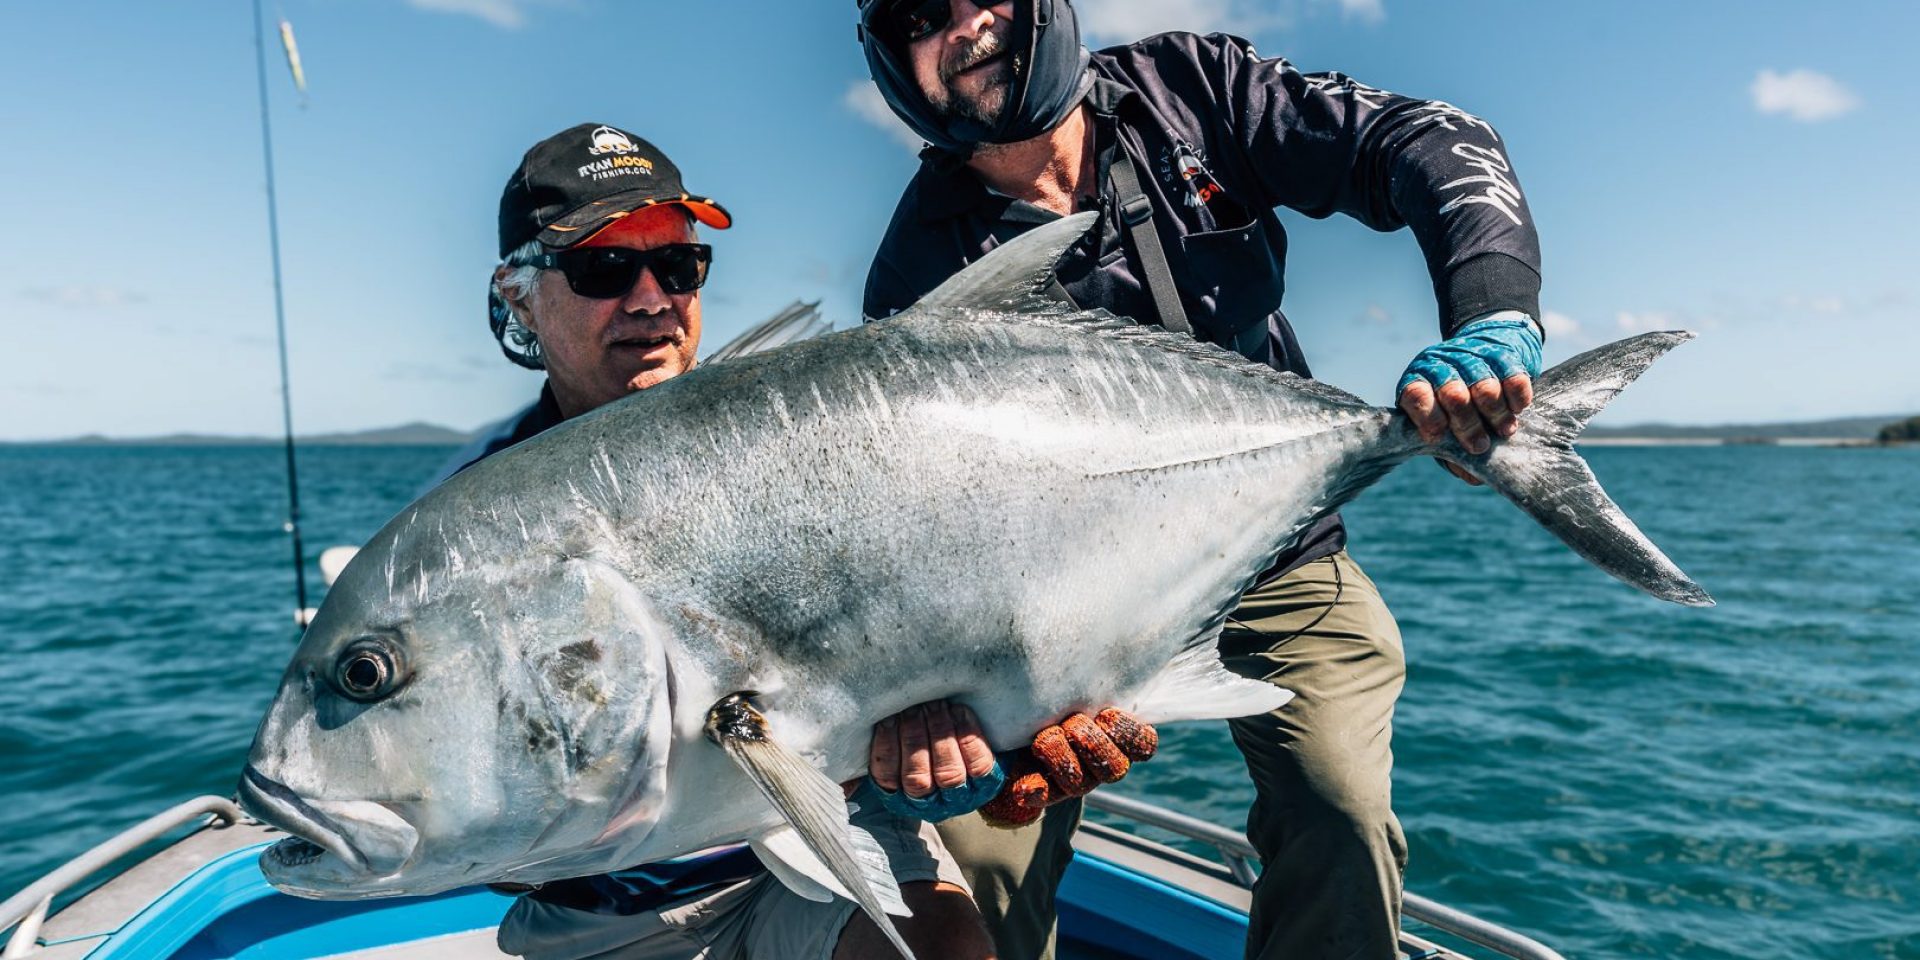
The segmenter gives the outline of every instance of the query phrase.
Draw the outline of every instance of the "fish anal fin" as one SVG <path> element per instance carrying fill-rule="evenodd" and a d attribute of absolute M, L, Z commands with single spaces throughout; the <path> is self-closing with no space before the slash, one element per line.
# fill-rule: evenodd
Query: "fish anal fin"
<path fill-rule="evenodd" d="M 1221 662 L 1216 634 L 1180 652 L 1144 686 L 1129 711 L 1144 723 L 1154 724 L 1184 720 L 1229 719 L 1272 711 L 1289 702 L 1294 696 L 1293 692 L 1263 681 L 1244 678 L 1228 671 Z"/>
<path fill-rule="evenodd" d="M 750 839 L 749 844 L 757 856 L 782 884 L 799 896 L 814 902 L 827 902 L 838 896 L 851 901 L 853 897 L 791 827 L 784 823 L 772 830 Z"/>
<path fill-rule="evenodd" d="M 737 764 L 786 821 L 785 825 L 751 840 L 757 854 L 764 852 L 770 869 L 802 898 L 817 899 L 822 891 L 846 896 L 860 907 L 907 960 L 914 957 L 889 915 L 910 916 L 882 849 L 868 832 L 852 824 L 841 787 L 801 756 L 774 739 L 764 716 L 752 705 L 749 694 L 733 694 L 711 708 L 705 732 Z"/>
<path fill-rule="evenodd" d="M 824 902 L 836 896 L 852 901 L 858 901 L 812 850 L 793 828 L 784 824 L 768 832 L 750 839 L 749 843 L 763 862 L 790 889 L 809 900 Z M 870 878 L 868 886 L 878 894 L 885 912 L 893 916 L 909 917 L 913 914 L 899 894 L 897 886 L 879 885 L 870 881 L 875 871 L 891 880 L 891 867 L 884 851 L 870 832 L 856 825 L 850 825 L 856 854 L 864 875 Z"/>

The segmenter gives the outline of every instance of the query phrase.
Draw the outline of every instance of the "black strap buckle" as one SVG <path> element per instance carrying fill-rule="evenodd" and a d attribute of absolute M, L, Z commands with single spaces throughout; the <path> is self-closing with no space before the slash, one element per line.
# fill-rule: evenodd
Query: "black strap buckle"
<path fill-rule="evenodd" d="M 1120 205 L 1120 214 L 1123 221 L 1128 227 L 1136 226 L 1151 219 L 1153 211 L 1150 200 L 1142 193 L 1127 199 Z"/>

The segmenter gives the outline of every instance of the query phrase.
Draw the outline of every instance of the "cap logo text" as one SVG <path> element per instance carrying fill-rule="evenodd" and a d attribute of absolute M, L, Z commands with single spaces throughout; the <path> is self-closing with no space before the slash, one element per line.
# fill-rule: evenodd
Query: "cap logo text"
<path fill-rule="evenodd" d="M 623 175 L 634 175 L 653 176 L 653 165 L 651 160 L 643 156 L 616 156 L 600 159 L 579 167 L 576 172 L 577 177 L 600 181 Z"/>

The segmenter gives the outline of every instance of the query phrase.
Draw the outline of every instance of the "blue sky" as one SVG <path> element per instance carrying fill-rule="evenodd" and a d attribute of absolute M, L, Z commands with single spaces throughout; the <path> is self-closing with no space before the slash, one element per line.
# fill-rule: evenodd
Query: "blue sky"
<path fill-rule="evenodd" d="M 1094 46 L 1177 27 L 1239 33 L 1306 70 L 1339 69 L 1379 88 L 1447 100 L 1494 122 L 1506 139 L 1544 237 L 1550 361 L 1634 330 L 1683 326 L 1702 333 L 1617 401 L 1609 422 L 1767 420 L 1920 411 L 1920 274 L 1916 274 L 1920 86 L 1904 49 L 1920 31 L 1920 8 L 1904 3 L 1564 3 L 1384 0 L 1080 0 Z M 817 299 L 842 326 L 856 322 L 863 272 L 914 158 L 873 105 L 846 2 L 602 0 L 278 0 L 266 9 L 294 23 L 311 87 L 303 108 L 278 60 L 270 62 L 296 426 L 303 434 L 424 420 L 471 428 L 525 403 L 539 379 L 500 358 L 482 320 L 499 188 L 527 145 L 578 121 L 612 122 L 654 140 L 685 170 L 690 189 L 717 197 L 737 215 L 736 229 L 705 235 L 718 249 L 705 304 L 710 347 L 796 298 Z M 7 184 L 0 298 L 13 363 L 0 380 L 0 439 L 172 432 L 277 433 L 280 413 L 249 4 L 12 2 L 0 48 L 0 182 Z M 1287 215 L 1292 241 L 1288 305 L 1319 377 L 1384 403 L 1406 360 L 1435 334 L 1431 293 L 1412 237 Z"/>

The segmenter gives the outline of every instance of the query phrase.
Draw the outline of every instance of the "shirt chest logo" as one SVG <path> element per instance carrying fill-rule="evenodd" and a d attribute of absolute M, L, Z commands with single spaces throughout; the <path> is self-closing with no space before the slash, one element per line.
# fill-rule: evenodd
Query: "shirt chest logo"
<path fill-rule="evenodd" d="M 1159 176 L 1168 187 L 1183 194 L 1185 204 L 1192 208 L 1202 207 L 1224 192 L 1207 167 L 1204 152 L 1182 138 L 1162 149 L 1157 164 Z"/>

